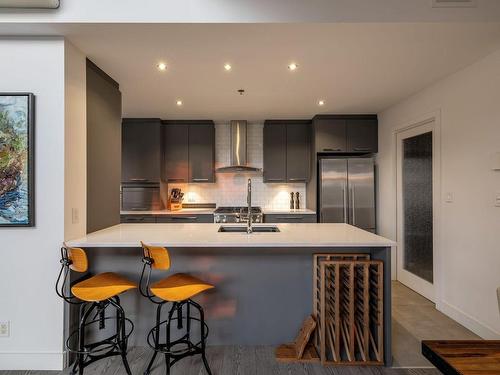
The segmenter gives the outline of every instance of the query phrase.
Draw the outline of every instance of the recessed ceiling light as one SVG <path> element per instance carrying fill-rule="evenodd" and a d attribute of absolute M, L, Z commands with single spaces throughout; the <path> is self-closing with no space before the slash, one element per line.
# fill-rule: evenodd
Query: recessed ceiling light
<path fill-rule="evenodd" d="M 158 62 L 157 68 L 161 71 L 165 71 L 167 69 L 167 65 L 165 63 L 161 62 L 159 64 Z"/>
<path fill-rule="evenodd" d="M 227 62 L 224 66 L 224 68 L 226 71 L 230 71 L 232 68 L 233 67 L 229 64 Z"/>
<path fill-rule="evenodd" d="M 325 105 L 325 101 L 323 100 L 319 100 L 317 104 L 319 105 L 317 106 L 324 106 Z"/>
<path fill-rule="evenodd" d="M 176 103 L 177 106 L 182 106 L 183 104 L 182 100 L 177 100 Z"/>
<path fill-rule="evenodd" d="M 288 65 L 288 69 L 291 71 L 295 71 L 298 67 L 299 66 L 295 63 L 292 63 Z"/>

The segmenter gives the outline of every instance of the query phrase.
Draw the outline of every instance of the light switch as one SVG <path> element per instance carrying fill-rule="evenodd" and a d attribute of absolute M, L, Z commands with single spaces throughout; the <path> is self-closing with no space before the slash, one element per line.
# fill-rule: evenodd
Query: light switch
<path fill-rule="evenodd" d="M 445 202 L 448 203 L 453 203 L 454 201 L 454 194 L 451 192 L 447 192 L 445 198 Z"/>
<path fill-rule="evenodd" d="M 1 323 L 0 321 L 0 337 L 9 337 L 10 335 L 10 322 L 6 321 L 2 321 Z"/>
<path fill-rule="evenodd" d="M 495 207 L 500 207 L 500 192 L 498 192 L 495 198 Z"/>

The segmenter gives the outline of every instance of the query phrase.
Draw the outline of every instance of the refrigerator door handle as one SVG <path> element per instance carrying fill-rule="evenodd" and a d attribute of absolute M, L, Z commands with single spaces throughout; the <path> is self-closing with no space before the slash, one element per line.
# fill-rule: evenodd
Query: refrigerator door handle
<path fill-rule="evenodd" d="M 343 205 L 344 223 L 347 223 L 347 208 L 348 204 L 347 201 L 346 184 L 344 184 L 342 189 L 343 193 Z"/>
<path fill-rule="evenodd" d="M 355 185 L 353 185 L 351 189 L 352 204 L 351 207 L 352 217 L 351 215 L 352 221 L 352 225 L 356 226 L 355 206 Z"/>

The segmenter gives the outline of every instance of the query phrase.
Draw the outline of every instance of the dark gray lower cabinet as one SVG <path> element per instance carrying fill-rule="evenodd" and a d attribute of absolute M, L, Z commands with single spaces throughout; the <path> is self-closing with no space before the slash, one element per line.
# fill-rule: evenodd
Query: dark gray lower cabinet
<path fill-rule="evenodd" d="M 194 214 L 196 215 L 188 214 L 172 214 L 170 215 L 157 216 L 156 221 L 158 223 L 214 223 L 213 215 L 209 214 Z"/>
<path fill-rule="evenodd" d="M 156 223 L 156 220 L 154 216 L 150 215 L 121 215 L 121 223 Z"/>
<path fill-rule="evenodd" d="M 213 223 L 213 214 L 181 214 L 157 215 L 153 215 L 127 214 L 125 215 L 121 215 L 121 223 Z"/>
<path fill-rule="evenodd" d="M 264 222 L 267 223 L 317 223 L 316 214 L 264 214 Z"/>

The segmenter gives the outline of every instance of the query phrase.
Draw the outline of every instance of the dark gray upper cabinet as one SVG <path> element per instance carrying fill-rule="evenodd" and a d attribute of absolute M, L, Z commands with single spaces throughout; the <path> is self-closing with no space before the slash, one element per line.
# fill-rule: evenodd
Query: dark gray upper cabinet
<path fill-rule="evenodd" d="M 310 163 L 310 136 L 311 130 L 309 121 L 305 122 L 293 122 L 286 125 L 286 148 L 287 152 L 286 169 L 287 181 L 292 182 L 296 181 L 305 182 L 309 179 Z"/>
<path fill-rule="evenodd" d="M 309 177 L 310 163 L 310 121 L 306 120 L 267 120 L 264 125 L 264 147 L 263 154 L 264 158 L 263 163 L 264 167 L 263 176 L 264 182 L 292 182 L 307 181 Z"/>
<path fill-rule="evenodd" d="M 313 120 L 314 148 L 316 153 L 346 152 L 349 153 L 374 153 L 378 151 L 378 121 L 376 115 L 318 115 Z"/>
<path fill-rule="evenodd" d="M 122 123 L 122 183 L 158 183 L 160 178 L 160 131 L 161 119 L 129 119 L 125 118 Z"/>
<path fill-rule="evenodd" d="M 214 171 L 215 163 L 215 127 L 213 121 L 207 120 L 194 121 L 184 120 L 172 121 L 163 121 L 163 141 L 162 145 L 163 151 L 163 157 L 162 178 L 168 182 L 177 182 L 184 183 L 191 182 L 198 183 L 215 181 Z"/>
<path fill-rule="evenodd" d="M 314 138 L 315 148 L 316 152 L 342 152 L 347 150 L 346 131 L 346 122 L 344 119 L 326 118 L 318 118 L 318 117 L 313 120 Z"/>
<path fill-rule="evenodd" d="M 188 155 L 189 127 L 185 124 L 170 123 L 162 127 L 162 139 L 163 157 L 162 178 L 168 182 L 172 182 L 187 183 L 189 179 Z"/>
<path fill-rule="evenodd" d="M 378 122 L 376 117 L 369 117 L 365 118 L 354 118 L 347 120 L 347 148 L 349 152 L 367 152 L 374 153 L 378 152 Z"/>
<path fill-rule="evenodd" d="M 264 126 L 263 141 L 263 178 L 264 182 L 286 182 L 286 128 L 284 123 L 278 123 L 270 121 L 266 121 Z"/>
<path fill-rule="evenodd" d="M 206 123 L 189 125 L 189 156 L 189 182 L 215 182 L 215 177 L 214 173 L 215 165 L 215 128 L 213 123 L 210 122 Z"/>

